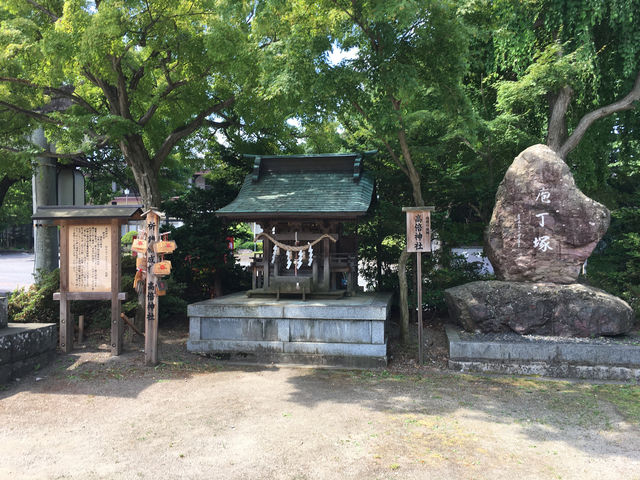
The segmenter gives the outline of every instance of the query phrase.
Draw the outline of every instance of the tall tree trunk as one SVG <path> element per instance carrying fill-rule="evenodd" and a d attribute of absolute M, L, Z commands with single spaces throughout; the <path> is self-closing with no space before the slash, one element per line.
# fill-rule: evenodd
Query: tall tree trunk
<path fill-rule="evenodd" d="M 401 254 L 398 263 L 399 293 L 399 303 L 401 314 L 401 326 L 400 324 L 402 343 L 409 343 L 409 319 L 408 296 L 407 265 L 410 255 L 405 248 Z"/>
<path fill-rule="evenodd" d="M 58 267 L 58 228 L 50 221 L 39 221 L 34 233 L 34 251 L 35 255 L 34 266 L 36 278 L 42 273 L 49 272 Z M 41 206 L 57 205 L 56 189 L 57 185 L 56 158 L 37 157 L 35 172 L 33 179 L 33 202 L 34 210 Z M 50 146 L 46 140 L 44 130 L 41 126 L 32 134 L 32 142 L 43 150 L 50 151 Z"/>
<path fill-rule="evenodd" d="M 573 91 L 569 86 L 564 86 L 557 94 L 553 96 L 550 102 L 550 113 L 548 126 L 547 145 L 552 149 L 557 152 L 566 141 L 568 136 L 566 117 L 567 110 L 572 97 Z"/>
<path fill-rule="evenodd" d="M 120 147 L 124 157 L 128 165 L 131 169 L 145 209 L 154 208 L 159 208 L 161 201 L 161 196 L 159 186 L 159 177 L 158 172 L 159 168 L 150 157 L 143 141 L 142 136 L 138 135 L 125 136 L 120 142 Z M 143 329 L 145 324 L 145 290 L 143 287 L 138 294 L 138 305 L 136 309 L 134 322 L 138 328 Z"/>
<path fill-rule="evenodd" d="M 128 164 L 131 169 L 145 208 L 159 207 L 161 202 L 161 196 L 159 186 L 159 178 L 158 169 L 150 157 L 142 139 L 141 135 L 130 135 L 120 141 L 120 148 Z"/>
<path fill-rule="evenodd" d="M 398 131 L 398 137 L 404 160 L 405 164 L 406 164 L 408 177 L 412 187 L 412 193 L 414 200 L 415 206 L 424 206 L 425 204 L 422 195 L 420 174 L 415 167 L 412 158 L 405 132 L 402 129 Z"/>
<path fill-rule="evenodd" d="M 406 276 L 406 269 L 409 258 L 409 253 L 404 248 L 398 262 L 399 294 L 399 298 L 401 318 L 401 332 L 403 343 L 409 342 L 409 324 L 410 320 L 408 304 L 408 284 Z M 406 167 L 406 173 L 411 184 L 413 197 L 415 206 L 424 206 L 425 204 L 422 196 L 420 175 L 413 162 L 406 135 L 403 129 L 398 130 L 398 138 Z M 421 299 L 417 299 L 417 307 L 421 308 Z"/>

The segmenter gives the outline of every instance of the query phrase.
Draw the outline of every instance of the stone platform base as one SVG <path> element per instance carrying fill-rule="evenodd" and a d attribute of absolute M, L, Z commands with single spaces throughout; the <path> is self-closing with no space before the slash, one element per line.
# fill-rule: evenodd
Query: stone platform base
<path fill-rule="evenodd" d="M 190 321 L 190 336 L 186 347 L 190 352 L 216 355 L 223 359 L 264 363 L 289 363 L 351 367 L 360 368 L 383 367 L 387 362 L 387 341 L 386 334 L 392 294 L 361 294 L 357 296 L 339 299 L 286 299 L 248 298 L 244 292 L 230 295 L 189 305 L 187 310 Z"/>
<path fill-rule="evenodd" d="M 471 334 L 451 325 L 446 325 L 449 348 L 449 369 L 467 372 L 529 375 L 600 380 L 640 381 L 640 337 L 631 336 L 615 338 L 574 339 L 559 337 L 523 336 L 514 333 L 508 334 Z"/>
<path fill-rule="evenodd" d="M 51 360 L 55 354 L 57 342 L 57 324 L 31 324 L 9 323 L 7 327 L 0 329 L 0 384 L 19 376 L 32 372 L 39 366 L 43 366 Z"/>

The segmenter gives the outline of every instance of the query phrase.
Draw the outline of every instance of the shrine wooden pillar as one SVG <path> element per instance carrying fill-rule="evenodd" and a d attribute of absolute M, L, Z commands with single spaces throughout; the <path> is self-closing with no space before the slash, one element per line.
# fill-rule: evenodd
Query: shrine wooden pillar
<path fill-rule="evenodd" d="M 271 244 L 270 240 L 265 237 L 263 240 L 263 288 L 268 288 L 270 283 L 269 274 L 270 267 L 269 263 L 270 261 L 271 251 L 270 244 Z"/>
<path fill-rule="evenodd" d="M 282 250 L 279 250 L 277 255 L 274 257 L 273 268 L 273 275 L 274 279 L 280 276 L 279 266 L 280 264 L 280 255 L 282 254 Z M 271 252 L 267 259 L 267 264 L 268 266 L 271 262 L 272 254 L 274 252 Z M 273 248 L 275 249 L 275 243 Z"/>
<path fill-rule="evenodd" d="M 324 238 L 323 243 L 323 267 L 324 271 L 323 276 L 323 289 L 328 291 L 330 288 L 330 244 L 328 238 Z"/>
<path fill-rule="evenodd" d="M 317 288 L 318 286 L 318 261 L 314 258 L 312 265 L 312 282 L 314 287 Z"/>

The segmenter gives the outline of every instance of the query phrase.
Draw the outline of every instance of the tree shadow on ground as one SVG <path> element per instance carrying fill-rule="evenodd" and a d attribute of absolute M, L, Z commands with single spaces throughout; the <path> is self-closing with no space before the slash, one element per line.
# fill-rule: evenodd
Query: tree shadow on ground
<path fill-rule="evenodd" d="M 155 366 L 145 366 L 144 344 L 125 342 L 122 354 L 118 356 L 112 356 L 107 342 L 109 333 L 97 332 L 94 337 L 79 345 L 75 345 L 74 351 L 69 354 L 58 352 L 50 364 L 42 367 L 0 388 L 0 400 L 24 392 L 47 394 L 111 396 L 126 398 L 136 398 L 144 390 L 156 383 L 180 379 L 185 380 L 199 374 L 221 371 L 236 371 L 255 372 L 272 370 L 277 367 L 262 365 L 244 365 L 226 364 L 214 358 L 192 354 L 186 351 L 186 339 L 188 334 L 185 330 L 161 329 L 159 333 L 158 355 L 159 363 Z M 113 388 L 112 382 L 118 383 L 119 388 Z"/>
<path fill-rule="evenodd" d="M 612 434 L 632 434 L 636 444 L 640 443 L 640 431 L 635 419 L 625 419 L 605 395 L 600 395 L 597 386 L 588 383 L 518 377 L 483 376 L 433 370 L 417 374 L 394 374 L 389 371 L 339 371 L 317 370 L 306 375 L 292 376 L 289 381 L 295 389 L 288 400 L 312 409 L 326 402 L 342 404 L 356 403 L 372 411 L 385 414 L 409 423 L 431 424 L 438 419 L 454 416 L 475 425 L 490 424 L 518 425 L 519 432 L 533 442 L 555 441 L 570 445 L 596 457 L 619 456 L 637 460 L 637 451 L 624 448 Z"/>

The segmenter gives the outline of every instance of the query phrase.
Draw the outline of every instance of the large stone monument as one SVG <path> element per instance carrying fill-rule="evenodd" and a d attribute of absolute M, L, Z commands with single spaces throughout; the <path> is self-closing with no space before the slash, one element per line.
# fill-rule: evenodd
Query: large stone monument
<path fill-rule="evenodd" d="M 450 313 L 466 330 L 488 332 L 513 331 L 518 333 L 571 336 L 615 335 L 627 332 L 633 327 L 633 311 L 626 302 L 600 290 L 576 283 L 580 269 L 608 228 L 611 215 L 606 207 L 585 196 L 578 188 L 566 163 L 547 146 L 534 145 L 521 153 L 508 169 L 496 195 L 496 203 L 486 237 L 487 253 L 499 281 L 476 282 L 448 289 L 445 294 Z"/>

